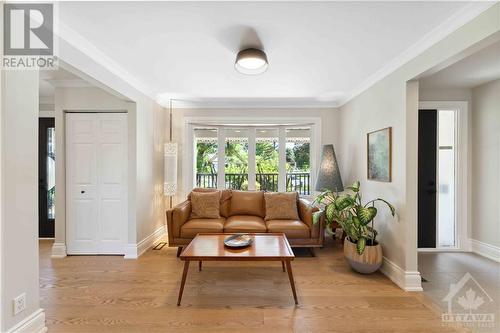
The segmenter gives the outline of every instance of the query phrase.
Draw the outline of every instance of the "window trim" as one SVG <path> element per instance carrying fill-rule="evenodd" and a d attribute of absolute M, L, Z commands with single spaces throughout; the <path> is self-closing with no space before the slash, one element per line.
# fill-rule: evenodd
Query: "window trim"
<path fill-rule="evenodd" d="M 186 166 L 187 173 L 187 177 L 183 177 L 182 184 L 182 193 L 184 197 L 194 188 L 195 175 L 196 171 L 195 165 L 194 144 L 195 140 L 194 129 L 199 126 L 207 126 L 218 127 L 218 146 L 224 146 L 225 135 L 224 128 L 235 127 L 237 126 L 258 128 L 267 127 L 279 128 L 280 137 L 280 141 L 284 138 L 286 142 L 286 129 L 309 126 L 311 130 L 310 155 L 310 185 L 312 189 L 316 181 L 317 171 L 317 167 L 319 163 L 320 154 L 319 154 L 322 142 L 321 137 L 321 118 L 317 117 L 290 117 L 286 118 L 264 117 L 183 117 L 184 142 L 187 144 L 182 154 L 182 165 Z M 280 144 L 279 153 L 280 163 L 278 187 L 279 191 L 286 191 L 286 145 Z M 224 149 L 218 149 L 218 160 L 224 160 Z M 224 168 L 218 168 L 218 179 L 224 179 Z M 224 189 L 224 182 L 218 182 L 218 189 Z M 254 136 L 255 140 L 255 131 L 250 131 Z M 251 154 L 255 154 L 254 150 Z"/>

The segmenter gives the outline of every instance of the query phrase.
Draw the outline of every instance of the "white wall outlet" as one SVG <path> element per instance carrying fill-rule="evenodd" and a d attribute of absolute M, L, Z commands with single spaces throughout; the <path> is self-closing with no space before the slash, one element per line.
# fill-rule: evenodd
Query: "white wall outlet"
<path fill-rule="evenodd" d="M 27 294 L 23 293 L 15 298 L 14 297 L 13 303 L 13 307 L 14 315 L 16 315 L 21 312 L 25 310 L 26 306 L 26 295 Z"/>

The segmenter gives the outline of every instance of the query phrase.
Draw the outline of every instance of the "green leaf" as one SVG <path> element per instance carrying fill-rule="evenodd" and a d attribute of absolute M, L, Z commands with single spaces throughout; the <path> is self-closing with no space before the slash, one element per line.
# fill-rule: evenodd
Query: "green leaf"
<path fill-rule="evenodd" d="M 355 182 L 349 187 L 346 188 L 356 193 L 359 192 L 360 188 L 360 183 L 361 182 L 357 181 Z"/>
<path fill-rule="evenodd" d="M 313 213 L 313 224 L 317 224 L 320 220 L 322 215 L 323 215 L 324 212 L 320 210 L 321 211 L 317 211 Z"/>
<path fill-rule="evenodd" d="M 391 204 L 385 200 L 380 198 L 376 199 L 376 200 L 384 202 L 389 208 L 393 217 L 395 216 L 395 207 Z"/>
<path fill-rule="evenodd" d="M 354 202 L 352 198 L 349 196 L 343 195 L 345 196 L 341 196 L 337 197 L 334 203 L 337 210 L 340 211 L 352 206 Z"/>
<path fill-rule="evenodd" d="M 335 210 L 335 205 L 332 203 L 327 206 L 325 212 L 326 210 L 326 218 L 327 222 L 332 223 L 334 218 Z"/>
<path fill-rule="evenodd" d="M 361 222 L 359 218 L 357 217 L 353 217 L 353 221 L 354 225 L 355 226 L 359 228 L 361 226 Z"/>
<path fill-rule="evenodd" d="M 358 240 L 358 239 L 360 236 L 357 228 L 354 227 L 354 225 L 350 225 L 348 229 L 347 228 L 347 233 L 350 238 L 354 241 Z"/>
<path fill-rule="evenodd" d="M 357 241 L 356 248 L 357 252 L 359 255 L 363 254 L 364 250 L 365 250 L 366 242 L 366 238 L 362 237 L 360 237 Z"/>
<path fill-rule="evenodd" d="M 374 207 L 368 207 L 368 208 L 361 206 L 357 206 L 356 209 L 356 213 L 361 222 L 362 225 L 364 226 L 370 223 L 376 215 L 378 210 Z"/>
<path fill-rule="evenodd" d="M 395 216 L 395 207 L 391 204 L 385 200 L 380 198 L 378 198 L 373 200 L 372 200 L 366 203 L 364 206 L 365 207 L 369 206 L 371 203 L 372 205 L 376 202 L 379 201 L 383 202 L 387 205 L 390 210 L 393 217 Z"/>

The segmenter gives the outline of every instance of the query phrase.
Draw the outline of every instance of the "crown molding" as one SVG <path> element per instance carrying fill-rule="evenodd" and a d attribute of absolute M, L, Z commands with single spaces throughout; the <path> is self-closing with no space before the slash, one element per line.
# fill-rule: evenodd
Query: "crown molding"
<path fill-rule="evenodd" d="M 375 84 L 394 72 L 407 63 L 418 56 L 431 47 L 491 7 L 497 3 L 497 1 L 476 1 L 468 4 L 451 16 L 441 24 L 432 30 L 423 37 L 392 60 L 379 70 L 369 77 L 361 84 L 349 92 L 345 98 L 339 100 L 338 106 L 341 107 L 357 96 L 365 91 Z"/>
<path fill-rule="evenodd" d="M 46 79 L 44 80 L 53 86 L 53 87 L 58 88 L 81 88 L 94 87 L 93 85 L 82 79 L 77 78 L 73 79 Z"/>
<path fill-rule="evenodd" d="M 333 101 L 319 101 L 313 98 L 199 98 L 193 97 L 171 98 L 166 94 L 159 94 L 156 99 L 157 103 L 167 108 L 171 99 L 176 109 L 183 108 L 194 108 L 205 108 L 209 109 L 216 108 L 220 109 L 243 108 L 249 109 L 254 108 L 265 108 L 274 109 L 278 108 L 297 109 L 335 109 L 338 105 Z"/>

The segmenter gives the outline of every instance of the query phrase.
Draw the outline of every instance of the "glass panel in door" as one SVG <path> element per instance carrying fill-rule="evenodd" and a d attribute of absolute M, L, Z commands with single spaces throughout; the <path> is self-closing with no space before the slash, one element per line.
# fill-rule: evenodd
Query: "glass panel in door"
<path fill-rule="evenodd" d="M 39 218 L 39 237 L 44 238 L 53 238 L 55 230 L 55 149 L 55 123 L 54 118 L 39 118 L 39 150 L 38 171 L 39 183 L 38 196 L 39 206 L 38 204 L 39 212 L 38 216 Z"/>
<path fill-rule="evenodd" d="M 248 168 L 249 130 L 244 128 L 229 128 L 225 130 L 225 188 L 240 190 L 248 190 Z"/>
<path fill-rule="evenodd" d="M 218 130 L 213 128 L 198 128 L 194 130 L 195 146 L 196 170 L 196 187 L 209 188 L 217 188 L 218 154 L 217 155 L 218 147 Z"/>
<path fill-rule="evenodd" d="M 255 157 L 256 169 L 256 184 L 255 188 L 258 190 L 271 191 L 275 192 L 278 191 L 279 165 L 279 130 L 274 128 L 263 128 L 259 129 L 256 129 L 256 150 Z"/>
<path fill-rule="evenodd" d="M 286 129 L 286 191 L 296 191 L 302 195 L 310 195 L 310 142 L 311 132 L 310 128 L 294 128 L 292 129 Z"/>
<path fill-rule="evenodd" d="M 55 128 L 50 126 L 47 130 L 47 156 L 46 160 L 47 164 L 46 166 L 47 192 L 47 216 L 49 220 L 55 220 Z"/>
<path fill-rule="evenodd" d="M 438 210 L 438 224 L 437 229 L 438 247 L 452 247 L 456 246 L 455 237 L 456 232 L 455 227 L 455 127 L 455 111 L 451 110 L 439 110 L 438 117 Z"/>

